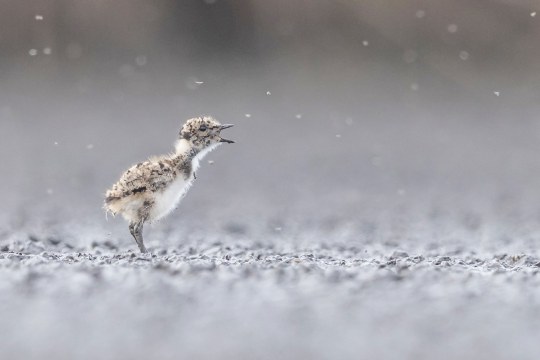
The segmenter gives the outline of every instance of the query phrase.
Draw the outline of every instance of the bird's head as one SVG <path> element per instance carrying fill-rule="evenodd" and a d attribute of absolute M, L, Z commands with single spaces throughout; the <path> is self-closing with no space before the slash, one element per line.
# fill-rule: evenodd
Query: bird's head
<path fill-rule="evenodd" d="M 210 147 L 216 146 L 222 143 L 234 143 L 234 141 L 221 137 L 221 131 L 234 126 L 231 124 L 221 124 L 213 118 L 208 116 L 189 119 L 182 127 L 180 133 L 180 138 L 185 140 L 194 148 L 200 151 Z"/>

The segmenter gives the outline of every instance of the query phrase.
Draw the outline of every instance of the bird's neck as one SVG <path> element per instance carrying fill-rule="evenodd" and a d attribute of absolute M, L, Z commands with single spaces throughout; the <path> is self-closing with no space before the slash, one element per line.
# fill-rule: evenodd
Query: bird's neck
<path fill-rule="evenodd" d="M 182 162 L 183 161 L 191 161 L 193 170 L 194 171 L 198 169 L 200 160 L 219 145 L 219 143 L 208 146 L 201 150 L 195 147 L 185 139 L 179 139 L 175 145 L 175 157 Z"/>
<path fill-rule="evenodd" d="M 182 157 L 185 159 L 193 160 L 197 155 L 200 151 L 200 150 L 196 148 L 189 142 L 185 139 L 178 139 L 175 145 L 175 156 L 178 157 Z"/>

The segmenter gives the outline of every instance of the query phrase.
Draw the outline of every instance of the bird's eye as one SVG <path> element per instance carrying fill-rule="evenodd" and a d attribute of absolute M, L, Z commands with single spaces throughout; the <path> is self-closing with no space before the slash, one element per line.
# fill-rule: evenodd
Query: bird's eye
<path fill-rule="evenodd" d="M 206 125 L 201 125 L 199 129 L 199 131 L 206 131 L 207 129 Z"/>

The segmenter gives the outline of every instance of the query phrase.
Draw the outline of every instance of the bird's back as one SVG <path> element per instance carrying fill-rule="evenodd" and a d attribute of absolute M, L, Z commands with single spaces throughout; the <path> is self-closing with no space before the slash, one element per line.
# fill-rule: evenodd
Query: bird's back
<path fill-rule="evenodd" d="M 160 156 L 135 165 L 130 168 L 121 176 L 120 180 L 116 183 L 106 192 L 105 203 L 105 209 L 115 215 L 121 213 L 128 221 L 139 216 L 143 216 L 140 209 L 150 211 L 154 204 L 156 196 L 164 192 L 175 180 L 183 178 L 182 167 L 177 166 L 176 162 L 168 156 Z"/>

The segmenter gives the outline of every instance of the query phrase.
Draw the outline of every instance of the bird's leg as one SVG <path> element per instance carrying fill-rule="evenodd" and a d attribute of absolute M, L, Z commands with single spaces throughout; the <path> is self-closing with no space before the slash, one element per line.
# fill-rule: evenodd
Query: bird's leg
<path fill-rule="evenodd" d="M 144 245 L 143 240 L 143 228 L 144 220 L 141 220 L 137 222 L 131 222 L 129 225 L 129 229 L 137 244 L 141 252 L 142 253 L 146 253 L 147 251 Z"/>

